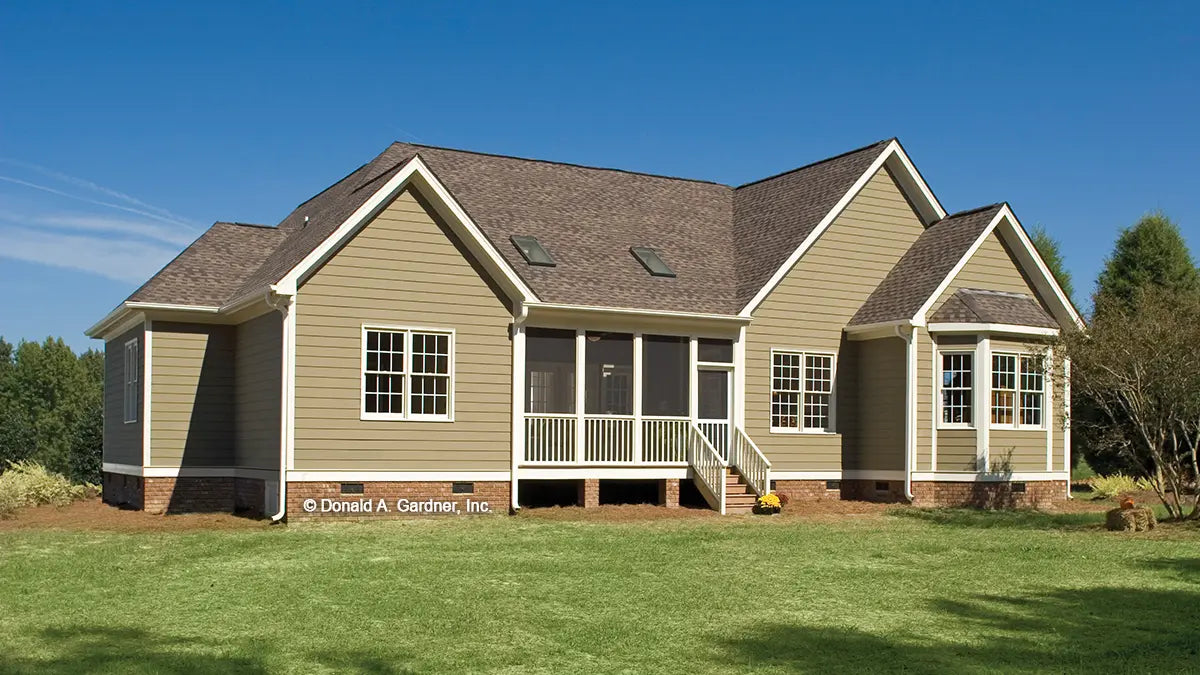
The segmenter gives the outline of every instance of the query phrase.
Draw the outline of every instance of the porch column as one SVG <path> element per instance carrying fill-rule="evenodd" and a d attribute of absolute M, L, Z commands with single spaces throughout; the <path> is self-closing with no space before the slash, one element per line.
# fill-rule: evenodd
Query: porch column
<path fill-rule="evenodd" d="M 643 337 L 640 332 L 633 335 L 633 387 L 632 396 L 634 420 L 633 437 L 633 463 L 641 463 L 643 458 L 642 392 L 643 364 Z"/>
<path fill-rule="evenodd" d="M 585 508 L 594 508 L 599 506 L 599 479 L 590 478 L 579 480 L 579 505 Z"/>
<path fill-rule="evenodd" d="M 585 421 L 584 417 L 585 399 L 585 384 L 586 332 L 581 329 L 576 329 L 575 382 L 576 445 L 576 463 L 582 463 L 585 459 Z"/>
<path fill-rule="evenodd" d="M 519 508 L 518 495 L 518 470 L 519 464 L 524 455 L 525 442 L 524 437 L 525 425 L 524 421 L 525 391 L 526 330 L 524 322 L 514 321 L 512 332 L 512 416 L 512 461 L 510 479 L 511 508 L 515 510 Z"/>
<path fill-rule="evenodd" d="M 689 337 L 689 373 L 688 414 L 691 421 L 693 422 L 697 419 L 698 411 L 698 339 L 694 336 Z"/>

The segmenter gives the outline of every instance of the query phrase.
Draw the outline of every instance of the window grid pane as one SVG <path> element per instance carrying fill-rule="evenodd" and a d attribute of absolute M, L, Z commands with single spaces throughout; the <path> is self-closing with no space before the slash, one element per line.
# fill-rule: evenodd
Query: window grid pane
<path fill-rule="evenodd" d="M 942 353 L 942 422 L 952 424 L 972 424 L 973 396 L 973 353 Z"/>
<path fill-rule="evenodd" d="M 1017 357 L 1011 354 L 992 354 L 992 365 L 991 423 L 998 425 L 1014 425 L 1016 417 Z"/>
<path fill-rule="evenodd" d="M 450 334 L 381 330 L 365 330 L 363 392 L 363 413 L 402 417 L 423 415 L 446 416 L 449 409 L 451 338 Z M 405 408 L 405 392 L 409 394 L 407 412 Z M 406 338 L 411 345 L 406 359 Z"/>
<path fill-rule="evenodd" d="M 1038 426 L 1043 425 L 1043 417 L 1045 374 L 1039 359 L 1029 356 L 1022 356 L 1020 360 L 1021 371 L 1020 376 L 1019 418 L 1021 425 Z"/>
<path fill-rule="evenodd" d="M 798 352 L 774 352 L 772 363 L 771 428 L 824 431 L 831 427 L 831 413 L 834 359 L 833 355 L 809 354 Z"/>

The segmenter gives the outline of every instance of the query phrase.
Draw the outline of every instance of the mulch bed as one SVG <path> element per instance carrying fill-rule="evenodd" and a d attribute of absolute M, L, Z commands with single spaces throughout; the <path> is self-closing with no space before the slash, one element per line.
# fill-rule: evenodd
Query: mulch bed
<path fill-rule="evenodd" d="M 0 531 L 47 529 L 91 531 L 136 532 L 174 532 L 192 530 L 217 530 L 262 528 L 268 526 L 269 521 L 217 513 L 168 515 L 158 515 L 135 510 L 124 509 L 104 504 L 100 498 L 79 501 L 64 507 L 45 505 L 23 509 L 10 518 L 0 519 Z"/>

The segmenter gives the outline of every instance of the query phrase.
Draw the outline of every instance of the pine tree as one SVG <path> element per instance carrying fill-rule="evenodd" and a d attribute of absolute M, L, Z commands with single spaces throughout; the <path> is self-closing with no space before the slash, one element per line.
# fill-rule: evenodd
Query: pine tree
<path fill-rule="evenodd" d="M 1146 215 L 1133 226 L 1122 230 L 1111 255 L 1107 260 L 1098 280 L 1096 294 L 1096 306 L 1106 306 L 1102 299 L 1112 300 L 1122 306 L 1131 307 L 1136 305 L 1139 292 L 1149 286 L 1171 292 L 1200 293 L 1200 275 L 1177 225 L 1161 212 L 1156 211 Z"/>
<path fill-rule="evenodd" d="M 1045 227 L 1039 224 L 1031 231 L 1031 240 L 1041 257 L 1068 298 L 1074 301 L 1074 291 L 1071 273 L 1066 269 L 1064 259 L 1062 255 L 1060 242 L 1049 234 Z"/>

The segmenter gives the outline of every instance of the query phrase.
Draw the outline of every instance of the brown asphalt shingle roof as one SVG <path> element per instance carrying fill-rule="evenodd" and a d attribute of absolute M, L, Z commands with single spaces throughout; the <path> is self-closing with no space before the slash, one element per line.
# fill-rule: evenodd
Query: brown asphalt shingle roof
<path fill-rule="evenodd" d="M 929 323 L 976 323 L 1003 324 L 1057 328 L 1058 324 L 1035 299 L 1027 295 L 1008 292 L 974 289 L 959 289 L 929 319 Z"/>
<path fill-rule="evenodd" d="M 193 304 L 222 304 L 275 282 L 313 250 L 409 160 L 418 154 L 522 279 L 546 302 L 658 310 L 734 314 L 741 310 L 887 146 L 887 140 L 738 188 L 709 182 L 399 143 L 395 143 L 374 159 L 296 209 L 275 228 L 254 228 L 251 235 L 219 223 L 132 296 L 131 300 Z M 509 240 L 510 235 L 535 235 L 557 261 L 557 267 L 530 267 Z M 629 250 L 632 245 L 654 247 L 678 275 L 673 278 L 649 276 Z"/>
<path fill-rule="evenodd" d="M 1004 204 L 993 205 L 949 215 L 930 226 L 923 232 L 854 315 L 848 326 L 866 325 L 911 319 L 934 292 L 983 232 Z"/>
<path fill-rule="evenodd" d="M 274 227 L 239 223 L 217 222 L 128 298 L 129 301 L 206 306 L 219 306 L 225 303 L 249 275 L 255 272 L 286 237 L 286 231 Z"/>

